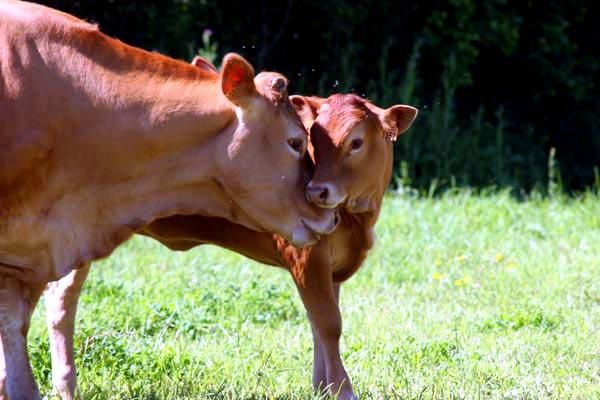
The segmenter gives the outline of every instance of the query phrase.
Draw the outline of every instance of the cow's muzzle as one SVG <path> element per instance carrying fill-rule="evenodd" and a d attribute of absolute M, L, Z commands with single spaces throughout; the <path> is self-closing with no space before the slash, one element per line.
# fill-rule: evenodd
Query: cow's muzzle
<path fill-rule="evenodd" d="M 301 219 L 300 222 L 292 234 L 292 244 L 297 247 L 304 247 L 313 245 L 320 239 L 321 235 L 326 235 L 331 233 L 336 229 L 340 222 L 339 210 L 333 210 L 331 218 L 326 218 L 324 224 L 322 221 L 321 223 L 306 219 Z"/>

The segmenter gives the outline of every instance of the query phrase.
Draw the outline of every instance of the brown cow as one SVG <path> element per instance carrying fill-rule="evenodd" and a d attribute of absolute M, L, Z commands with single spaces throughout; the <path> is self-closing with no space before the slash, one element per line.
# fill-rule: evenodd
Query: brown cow
<path fill-rule="evenodd" d="M 261 73 L 255 77 L 252 67 L 240 55 L 226 55 L 220 75 L 153 53 L 130 47 L 101 33 L 97 27 L 66 14 L 42 6 L 16 1 L 1 1 L 0 6 L 0 333 L 6 370 L 6 389 L 11 399 L 40 397 L 27 359 L 26 336 L 32 311 L 46 283 L 60 278 L 91 261 L 109 255 L 116 246 L 157 218 L 186 214 L 217 216 L 258 231 L 275 231 L 300 246 L 316 242 L 318 233 L 329 233 L 336 227 L 334 213 L 309 204 L 304 193 L 306 169 L 303 158 L 307 145 L 307 134 L 286 94 L 287 80 L 277 73 Z"/>
<path fill-rule="evenodd" d="M 310 198 L 323 207 L 341 207 L 341 223 L 335 232 L 321 239 L 311 250 L 294 248 L 279 236 L 256 232 L 222 219 L 198 216 L 175 216 L 157 220 L 141 232 L 160 241 L 173 250 L 186 250 L 201 244 L 215 244 L 240 253 L 265 264 L 284 267 L 290 271 L 307 311 L 313 332 L 314 350 L 313 384 L 315 389 L 327 387 L 332 393 L 339 393 L 339 400 L 356 398 L 339 354 L 339 340 L 341 333 L 341 317 L 338 303 L 340 283 L 352 276 L 361 265 L 373 243 L 373 227 L 379 214 L 382 199 L 391 177 L 393 161 L 392 141 L 410 127 L 418 111 L 410 106 L 399 105 L 383 110 L 354 95 L 334 95 L 327 99 L 293 96 L 293 100 L 310 132 L 316 166 L 314 177 L 308 186 Z M 73 398 L 76 388 L 73 352 L 73 334 L 76 306 L 80 291 L 88 272 L 88 268 L 75 271 L 63 280 L 51 284 L 46 293 L 48 327 L 50 332 L 53 374 L 53 382 L 65 400 Z"/>

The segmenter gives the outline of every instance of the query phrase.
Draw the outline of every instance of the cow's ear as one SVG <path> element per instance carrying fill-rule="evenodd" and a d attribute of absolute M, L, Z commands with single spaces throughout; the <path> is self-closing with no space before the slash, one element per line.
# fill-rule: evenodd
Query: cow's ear
<path fill-rule="evenodd" d="M 221 78 L 222 90 L 225 96 L 234 104 L 240 107 L 244 107 L 248 105 L 251 99 L 256 94 L 256 88 L 254 82 L 255 73 L 253 68 L 244 58 L 237 54 L 233 53 L 228 53 L 223 60 L 221 70 Z"/>
<path fill-rule="evenodd" d="M 309 97 L 297 95 L 293 95 L 289 97 L 291 102 L 301 119 L 303 124 L 307 130 L 309 130 L 317 116 L 319 110 L 325 99 L 317 97 Z"/>
<path fill-rule="evenodd" d="M 287 90 L 289 82 L 283 75 L 272 72 L 262 72 L 256 76 L 255 80 L 258 91 L 276 105 L 280 104 L 288 99 L 288 94 Z"/>
<path fill-rule="evenodd" d="M 203 70 L 209 71 L 212 72 L 217 72 L 217 70 L 214 65 L 207 60 L 202 57 L 198 56 L 195 56 L 191 63 L 194 66 Z"/>
<path fill-rule="evenodd" d="M 380 114 L 380 119 L 382 123 L 384 138 L 391 141 L 395 141 L 399 135 L 405 132 L 411 126 L 419 111 L 415 108 L 407 105 L 395 105 L 385 110 Z"/>

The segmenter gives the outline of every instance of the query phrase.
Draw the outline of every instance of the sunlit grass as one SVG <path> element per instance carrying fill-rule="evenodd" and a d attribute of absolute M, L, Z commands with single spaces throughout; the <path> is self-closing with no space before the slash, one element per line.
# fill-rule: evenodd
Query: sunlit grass
<path fill-rule="evenodd" d="M 599 399 L 600 386 L 600 199 L 592 194 L 575 200 L 534 198 L 520 203 L 506 194 L 474 196 L 463 192 L 436 199 L 388 198 L 377 229 L 378 243 L 361 271 L 342 288 L 342 306 L 344 318 L 343 357 L 360 399 L 408 398 Z M 85 399 L 263 399 L 314 399 L 310 385 L 312 355 L 310 330 L 294 287 L 286 271 L 262 266 L 230 252 L 207 246 L 185 253 L 173 253 L 142 237 L 133 239 L 108 259 L 93 266 L 80 306 L 76 342 L 79 382 Z M 50 393 L 50 365 L 42 306 L 36 313 L 29 341 L 32 360 L 43 393 Z"/>

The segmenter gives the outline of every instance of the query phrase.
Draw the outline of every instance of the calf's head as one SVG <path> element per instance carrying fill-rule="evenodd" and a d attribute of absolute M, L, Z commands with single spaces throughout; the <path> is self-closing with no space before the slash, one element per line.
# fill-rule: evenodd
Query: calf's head
<path fill-rule="evenodd" d="M 238 55 L 230 54 L 224 58 L 220 74 L 222 92 L 234 106 L 236 118 L 223 137 L 226 142 L 226 151 L 218 159 L 220 185 L 232 203 L 236 221 L 253 229 L 278 233 L 299 247 L 314 243 L 320 234 L 330 233 L 335 228 L 337 220 L 333 211 L 321 209 L 308 202 L 305 195 L 307 167 L 305 160 L 308 138 L 306 130 L 290 102 L 287 91 L 288 79 L 277 73 L 263 72 L 255 76 L 253 69 L 250 64 Z"/>
<path fill-rule="evenodd" d="M 396 105 L 386 109 L 382 109 L 357 96 L 337 94 L 325 99 L 314 97 L 292 96 L 291 100 L 301 116 L 303 122 L 310 130 L 311 151 L 316 165 L 313 179 L 307 184 L 307 198 L 313 203 L 321 207 L 330 209 L 342 206 L 354 213 L 366 212 L 375 209 L 390 181 L 393 164 L 393 143 L 397 137 L 408 129 L 416 117 L 418 109 L 405 105 Z"/>

